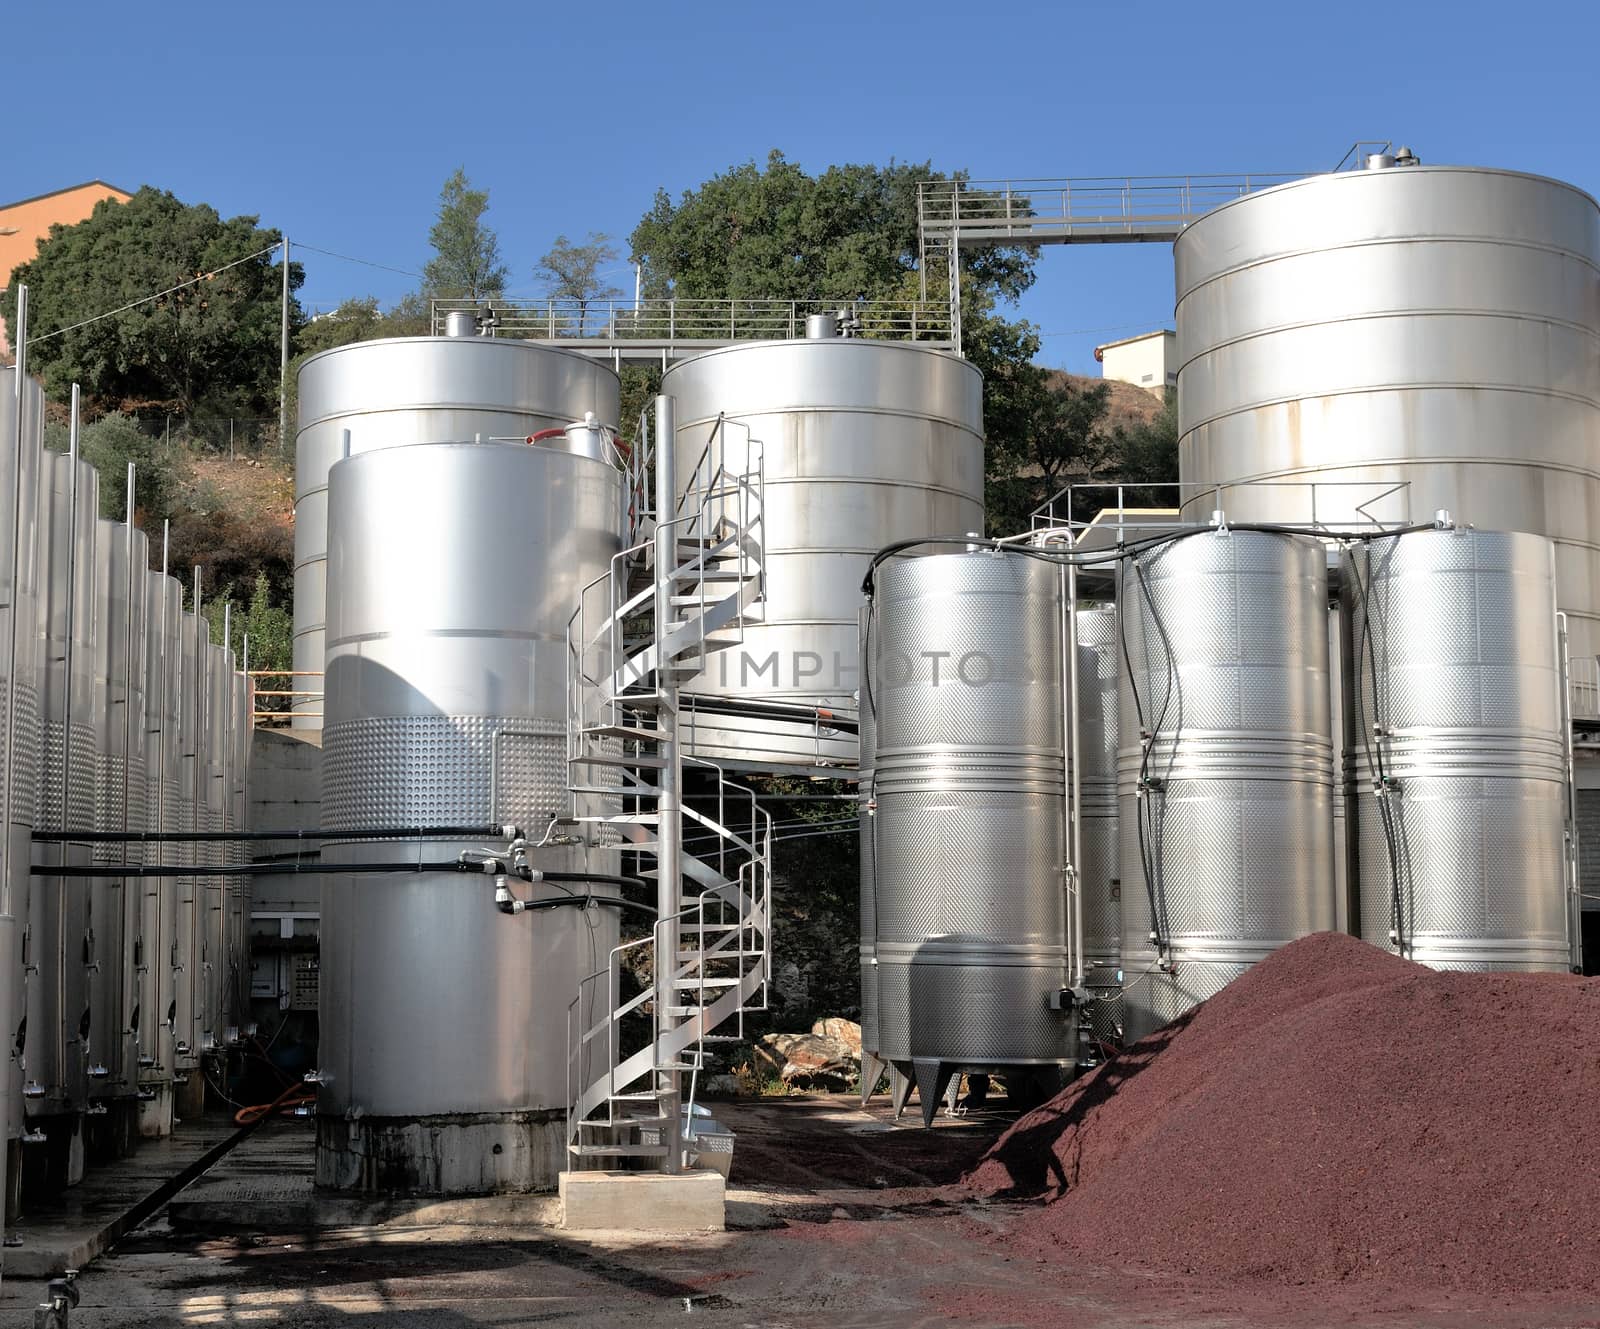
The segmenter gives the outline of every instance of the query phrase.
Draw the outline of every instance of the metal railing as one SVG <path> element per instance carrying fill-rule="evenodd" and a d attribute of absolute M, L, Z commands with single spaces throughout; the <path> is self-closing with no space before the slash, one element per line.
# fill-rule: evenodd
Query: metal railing
<path fill-rule="evenodd" d="M 1278 522 L 1334 533 L 1349 531 L 1382 531 L 1406 526 L 1411 523 L 1409 481 L 1367 480 L 1321 481 L 1263 480 L 1201 486 L 1176 482 L 1076 482 L 1065 486 L 1029 515 L 1031 530 L 1066 528 L 1080 533 L 1095 523 L 1102 512 L 1114 514 L 1121 525 L 1129 497 L 1156 496 L 1159 502 L 1172 506 L 1151 511 L 1141 505 L 1145 520 L 1127 523 L 1165 526 L 1209 520 L 1214 510 L 1229 515 L 1230 500 L 1242 494 L 1260 504 L 1262 490 L 1289 491 L 1272 495 L 1280 508 L 1300 515 L 1274 518 Z M 1160 515 L 1164 510 L 1180 514 L 1173 519 Z"/>
<path fill-rule="evenodd" d="M 322 718 L 323 689 L 320 684 L 324 676 L 322 671 L 273 670 L 255 669 L 248 671 L 252 694 L 251 725 L 263 727 L 286 725 L 296 718 Z M 262 687 L 261 680 L 289 681 L 288 687 Z M 319 685 L 313 688 L 299 686 L 294 679 L 317 679 Z M 314 709 L 300 709 L 304 703 Z"/>
<path fill-rule="evenodd" d="M 1600 721 L 1600 660 L 1592 656 L 1577 656 L 1568 661 L 1569 704 L 1571 718 L 1580 721 Z"/>
<path fill-rule="evenodd" d="M 1258 173 L 1135 177 L 1030 178 L 930 181 L 918 185 L 918 213 L 921 230 L 955 232 L 959 241 L 1013 237 L 1021 242 L 1062 241 L 1078 238 L 1135 238 L 1168 239 L 1201 214 L 1225 202 L 1262 189 L 1304 178 L 1307 172 Z"/>
<path fill-rule="evenodd" d="M 839 312 L 842 302 L 822 300 L 728 299 L 571 300 L 435 300 L 430 304 L 433 334 L 443 334 L 448 313 L 467 311 L 477 316 L 485 335 L 534 340 L 567 340 L 611 343 L 644 342 L 666 346 L 682 342 L 725 342 L 802 338 L 808 315 Z M 948 342 L 952 333 L 946 301 L 909 298 L 857 301 L 847 306 L 860 325 L 859 335 L 875 339 Z"/>

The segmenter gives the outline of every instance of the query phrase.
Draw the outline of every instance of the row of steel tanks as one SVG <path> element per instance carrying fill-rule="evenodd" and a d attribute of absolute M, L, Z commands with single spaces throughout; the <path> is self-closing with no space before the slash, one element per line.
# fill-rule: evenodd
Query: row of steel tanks
<path fill-rule="evenodd" d="M 100 477 L 87 462 L 42 448 L 43 393 L 38 383 L 11 370 L 0 384 L 1 495 L 12 536 L 0 551 L 6 606 L 0 633 L 0 668 L 5 682 L 4 759 L 9 827 L 0 923 L 7 958 L 3 997 L 11 1066 L 5 1099 L 8 1214 L 80 1180 L 87 1164 L 129 1154 L 140 1137 L 170 1134 L 175 1115 L 199 1115 L 209 1066 L 235 1041 L 244 964 L 243 882 L 215 871 L 238 856 L 220 843 L 139 844 L 143 833 L 224 833 L 243 824 L 250 733 L 248 690 L 229 650 L 211 644 L 207 621 L 184 607 L 178 580 L 151 570 L 148 537 L 129 522 L 100 518 Z M 172 875 L 134 876 L 140 864 L 171 867 Z"/>

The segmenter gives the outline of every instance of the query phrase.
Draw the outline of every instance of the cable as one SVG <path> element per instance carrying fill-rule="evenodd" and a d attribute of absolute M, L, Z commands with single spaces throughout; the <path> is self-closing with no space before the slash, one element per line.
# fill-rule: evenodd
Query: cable
<path fill-rule="evenodd" d="M 378 840 L 403 840 L 415 838 L 515 839 L 514 828 L 501 824 L 485 826 L 424 826 L 397 828 L 305 829 L 274 831 L 174 832 L 107 832 L 82 830 L 36 831 L 31 838 L 38 843 L 225 843 L 255 841 L 353 839 Z"/>
<path fill-rule="evenodd" d="M 163 298 L 185 288 L 210 280 L 233 268 L 252 261 L 281 248 L 283 242 L 279 241 L 263 249 L 152 295 L 144 297 L 117 308 L 45 334 L 28 338 L 27 345 L 32 346 L 139 307 L 143 305 Z"/>
<path fill-rule="evenodd" d="M 336 252 L 295 239 L 291 241 L 291 249 L 303 249 L 340 260 L 426 281 L 424 274 Z"/>
<path fill-rule="evenodd" d="M 315 1102 L 318 1095 L 314 1086 L 309 1088 L 302 1082 L 294 1082 L 287 1087 L 270 1103 L 247 1106 L 241 1106 L 233 1118 L 237 1125 L 244 1126 L 256 1124 L 276 1112 L 287 1111 Z M 231 1105 L 235 1104 L 218 1089 L 219 1095 Z"/>

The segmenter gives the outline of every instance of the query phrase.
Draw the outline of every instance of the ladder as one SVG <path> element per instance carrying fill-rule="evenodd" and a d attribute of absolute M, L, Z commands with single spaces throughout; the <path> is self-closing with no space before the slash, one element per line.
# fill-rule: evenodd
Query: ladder
<path fill-rule="evenodd" d="M 745 623 L 758 620 L 766 589 L 762 547 L 763 456 L 747 429 L 719 418 L 686 483 L 675 485 L 673 402 L 658 397 L 653 444 L 645 419 L 629 466 L 629 541 L 604 574 L 584 588 L 568 626 L 568 766 L 573 822 L 618 839 L 640 866 L 635 875 L 657 883 L 657 916 L 648 933 L 612 948 L 604 967 L 584 977 L 568 1008 L 567 1149 L 572 1168 L 605 1167 L 624 1159 L 649 1159 L 671 1173 L 694 1162 L 693 1140 L 682 1135 L 709 1044 L 743 1040 L 745 1013 L 765 1009 L 770 973 L 771 819 L 751 789 L 729 780 L 719 765 L 684 756 L 678 743 L 679 687 L 701 671 L 712 653 L 742 643 Z M 623 970 L 630 967 L 651 974 L 649 986 L 625 1001 L 619 996 Z M 684 768 L 704 773 L 694 806 L 684 795 Z M 653 460 L 655 501 L 648 503 Z"/>

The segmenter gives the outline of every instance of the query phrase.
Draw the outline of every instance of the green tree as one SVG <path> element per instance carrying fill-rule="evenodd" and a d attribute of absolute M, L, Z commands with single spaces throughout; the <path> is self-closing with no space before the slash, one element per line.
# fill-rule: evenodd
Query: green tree
<path fill-rule="evenodd" d="M 1168 387 L 1162 411 L 1150 420 L 1116 427 L 1111 437 L 1112 469 L 1108 473 L 1115 479 L 1139 487 L 1123 494 L 1126 506 L 1177 507 L 1176 483 L 1179 477 L 1177 399 L 1176 391 Z"/>
<path fill-rule="evenodd" d="M 1119 462 L 1113 437 L 1102 428 L 1109 403 L 1110 385 L 1101 383 L 1085 388 L 1076 387 L 1065 375 L 1053 375 L 1029 365 L 1018 386 L 1021 412 L 1027 417 L 1027 430 L 990 446 L 986 454 L 986 516 L 990 534 L 1007 534 L 1027 529 L 1031 514 L 1070 482 L 1095 482 L 1104 467 Z"/>
<path fill-rule="evenodd" d="M 114 411 L 81 427 L 78 455 L 93 465 L 99 476 L 100 516 L 120 520 L 126 515 L 127 466 L 130 461 L 136 466 L 135 491 L 137 517 L 146 528 L 180 512 L 188 483 L 184 454 L 171 452 L 133 417 Z M 44 445 L 53 451 L 66 452 L 70 445 L 69 427 L 51 420 L 44 428 Z"/>
<path fill-rule="evenodd" d="M 551 249 L 540 259 L 534 274 L 544 285 L 550 298 L 573 303 L 577 309 L 569 324 L 574 335 L 581 336 L 592 330 L 588 326 L 588 313 L 591 303 L 621 296 L 622 290 L 605 281 L 602 267 L 618 259 L 618 251 L 607 234 L 590 232 L 585 244 L 573 245 L 565 234 L 558 235 Z"/>
<path fill-rule="evenodd" d="M 302 327 L 296 339 L 296 349 L 306 356 L 348 344 L 387 336 L 386 319 L 375 296 L 346 299 L 331 313 L 313 318 Z"/>
<path fill-rule="evenodd" d="M 252 670 L 278 670 L 291 668 L 293 627 L 289 610 L 273 604 L 269 579 L 264 572 L 256 575 L 249 600 L 242 606 L 234 601 L 232 585 L 202 603 L 202 612 L 210 626 L 210 634 L 214 643 L 223 644 L 223 619 L 228 618 L 233 639 L 231 644 L 242 666 L 244 636 L 249 638 L 249 665 Z M 277 682 L 266 686 L 281 687 Z"/>
<path fill-rule="evenodd" d="M 3 314 L 14 327 L 18 284 L 27 283 L 30 294 L 30 368 L 41 374 L 52 397 L 63 398 L 74 381 L 91 397 L 126 410 L 156 407 L 181 413 L 270 414 L 276 411 L 279 355 L 281 274 L 273 249 L 280 236 L 247 215 L 225 220 L 208 205 L 186 205 L 169 193 L 146 187 L 125 203 L 101 201 L 86 220 L 70 227 L 54 225 L 33 259 L 15 268 L 4 297 Z M 291 264 L 291 289 L 302 283 L 300 266 Z M 109 317 L 98 317 L 140 300 L 144 302 Z M 299 325 L 298 304 L 291 306 L 291 324 Z"/>
<path fill-rule="evenodd" d="M 489 191 L 473 189 L 462 167 L 456 169 L 441 190 L 439 212 L 428 237 L 436 255 L 424 266 L 425 294 L 431 298 L 481 300 L 502 294 L 509 273 L 501 258 L 497 235 L 482 219 L 489 207 Z"/>

